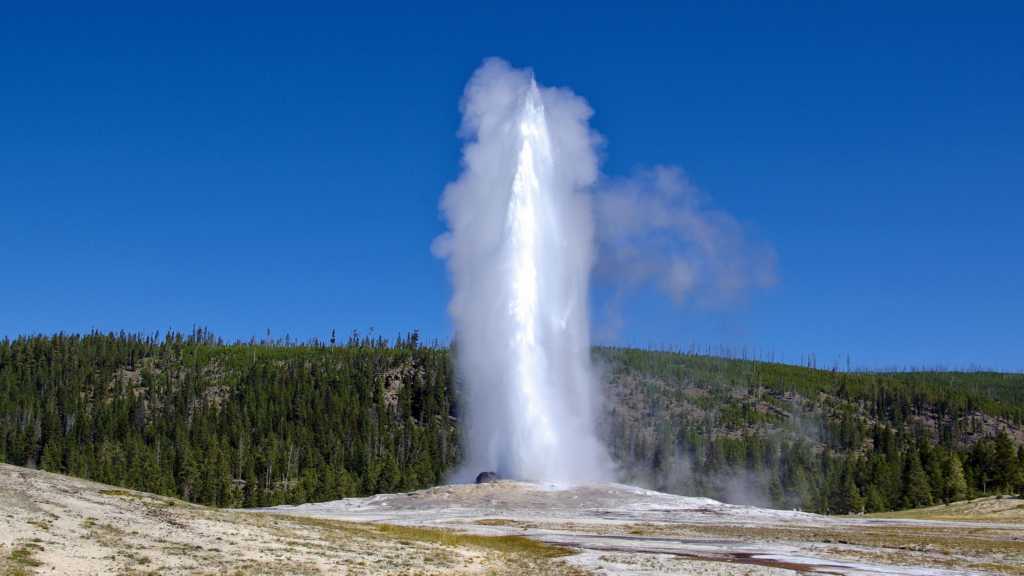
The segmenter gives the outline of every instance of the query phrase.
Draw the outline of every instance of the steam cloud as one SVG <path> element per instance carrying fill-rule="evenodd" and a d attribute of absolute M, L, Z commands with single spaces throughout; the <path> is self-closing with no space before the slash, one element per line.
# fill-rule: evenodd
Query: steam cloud
<path fill-rule="evenodd" d="M 614 286 L 614 294 L 603 306 L 604 323 L 602 336 L 614 339 L 623 324 L 619 311 L 623 301 L 643 285 L 652 284 L 676 305 L 687 303 L 703 308 L 723 308 L 731 304 L 744 303 L 750 288 L 771 286 L 775 281 L 776 252 L 770 245 L 750 243 L 742 224 L 726 211 L 713 208 L 708 197 L 690 184 L 680 168 L 659 166 L 649 171 L 640 172 L 633 177 L 606 182 L 594 195 L 595 216 L 600 257 L 594 271 L 594 279 Z"/>
<path fill-rule="evenodd" d="M 608 310 L 614 311 L 626 295 L 645 283 L 654 283 L 675 302 L 694 301 L 706 304 L 740 298 L 747 287 L 772 282 L 774 254 L 770 249 L 753 250 L 746 244 L 741 225 L 725 211 L 706 209 L 703 197 L 687 183 L 680 170 L 660 167 L 631 179 L 610 181 L 600 175 L 597 150 L 604 140 L 588 126 L 593 112 L 585 100 L 567 89 L 538 86 L 531 70 L 516 70 L 500 58 L 487 59 L 469 80 L 460 105 L 463 117 L 459 135 L 465 140 L 461 176 L 444 189 L 440 206 L 449 231 L 435 239 L 431 251 L 446 260 L 454 291 L 448 310 L 457 330 L 458 367 L 465 386 L 466 463 L 453 480 L 464 481 L 483 470 L 496 470 L 501 477 L 555 481 L 612 480 L 615 469 L 595 430 L 602 402 L 598 375 L 590 360 L 589 283 L 591 276 L 618 287 Z"/>

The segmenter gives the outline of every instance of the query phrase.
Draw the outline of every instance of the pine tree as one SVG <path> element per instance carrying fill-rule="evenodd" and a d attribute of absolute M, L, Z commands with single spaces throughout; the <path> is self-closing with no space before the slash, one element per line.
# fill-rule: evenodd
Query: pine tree
<path fill-rule="evenodd" d="M 784 489 L 777 475 L 772 475 L 769 481 L 766 492 L 775 508 L 781 508 L 784 504 Z"/>
<path fill-rule="evenodd" d="M 863 512 L 866 504 L 865 498 L 861 494 L 853 479 L 853 474 L 847 474 L 842 489 L 842 508 L 841 512 L 856 513 Z"/>
<path fill-rule="evenodd" d="M 932 495 L 927 476 L 921 464 L 917 450 L 912 448 L 907 451 L 904 478 L 904 501 L 906 506 L 915 508 L 932 505 Z"/>
<path fill-rule="evenodd" d="M 1013 443 L 1005 429 L 1001 429 L 995 439 L 995 446 L 992 475 L 993 488 L 1008 493 L 1019 490 L 1021 485 L 1024 481 L 1021 477 L 1020 466 L 1014 448 Z"/>
<path fill-rule="evenodd" d="M 870 484 L 867 489 L 865 508 L 868 513 L 886 512 L 889 508 L 884 497 L 876 485 Z"/>
<path fill-rule="evenodd" d="M 375 492 L 380 493 L 393 493 L 400 484 L 401 480 L 401 476 L 400 471 L 391 452 L 385 452 L 378 464 L 376 478 Z"/>
<path fill-rule="evenodd" d="M 960 459 L 956 454 L 952 454 L 948 461 L 946 474 L 945 497 L 948 501 L 956 501 L 963 500 L 967 494 L 967 485 Z"/>

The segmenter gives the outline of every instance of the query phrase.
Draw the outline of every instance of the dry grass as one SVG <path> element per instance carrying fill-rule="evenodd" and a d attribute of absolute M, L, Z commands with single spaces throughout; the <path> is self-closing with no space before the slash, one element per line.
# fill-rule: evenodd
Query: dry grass
<path fill-rule="evenodd" d="M 523 523 L 517 520 L 501 519 L 484 519 L 480 520 L 477 520 L 473 523 L 488 526 L 519 526 Z"/>
<path fill-rule="evenodd" d="M 135 493 L 124 490 L 116 489 L 114 490 L 100 490 L 99 494 L 110 496 L 118 496 L 138 499 L 142 497 Z"/>
<path fill-rule="evenodd" d="M 925 508 L 873 514 L 867 516 L 881 518 L 933 520 L 969 522 L 1004 523 L 1024 524 L 1024 499 L 1009 497 L 988 497 L 973 500 L 957 502 Z"/>
<path fill-rule="evenodd" d="M 32 569 L 42 564 L 32 556 L 36 551 L 42 551 L 43 547 L 33 542 L 29 542 L 15 547 L 0 560 L 0 575 L 5 576 L 27 576 L 33 573 Z"/>
<path fill-rule="evenodd" d="M 447 574 L 452 573 L 478 573 L 499 575 L 528 573 L 539 576 L 572 575 L 581 576 L 587 573 L 578 568 L 557 560 L 577 553 L 569 549 L 536 542 L 520 536 L 483 536 L 442 529 L 420 528 L 388 524 L 368 524 L 307 517 L 279 516 L 264 516 L 279 519 L 281 531 L 277 536 L 294 538 L 293 545 L 303 546 L 301 541 L 310 542 L 310 537 L 285 528 L 296 525 L 317 531 L 315 540 L 327 550 L 338 551 L 350 548 L 383 550 L 387 549 L 395 551 L 394 558 L 383 557 L 368 563 L 366 567 L 381 570 L 385 568 L 411 568 L 417 573 Z"/>
<path fill-rule="evenodd" d="M 448 530 L 417 528 L 386 524 L 379 524 L 379 529 L 383 532 L 400 538 L 431 542 L 435 542 L 445 546 L 468 547 L 477 547 L 506 554 L 527 556 L 533 558 L 542 558 L 546 559 L 563 557 L 576 554 L 570 549 L 540 543 L 521 536 L 487 536 L 459 533 Z"/>

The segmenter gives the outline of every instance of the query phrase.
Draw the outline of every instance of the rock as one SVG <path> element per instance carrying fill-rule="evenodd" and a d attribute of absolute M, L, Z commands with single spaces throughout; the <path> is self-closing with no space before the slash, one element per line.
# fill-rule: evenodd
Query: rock
<path fill-rule="evenodd" d="M 490 483 L 498 481 L 498 477 L 496 473 L 492 471 L 485 471 L 477 475 L 476 482 L 477 484 Z"/>

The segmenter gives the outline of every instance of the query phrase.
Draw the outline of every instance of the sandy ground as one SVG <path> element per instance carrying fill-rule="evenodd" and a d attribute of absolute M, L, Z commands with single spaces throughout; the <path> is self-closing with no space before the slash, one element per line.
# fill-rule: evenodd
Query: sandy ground
<path fill-rule="evenodd" d="M 0 574 L 384 574 L 518 574 L 522 568 L 534 574 L 578 573 L 544 548 L 524 539 L 532 548 L 494 539 L 467 541 L 442 532 L 399 530 L 363 524 L 212 509 L 154 495 L 126 490 L 64 476 L 0 464 Z"/>
<path fill-rule="evenodd" d="M 253 511 L 219 510 L 53 474 L 0 464 L 0 574 L 678 574 L 771 576 L 802 573 L 931 575 L 956 574 L 1024 574 L 1024 510 L 1020 500 L 990 499 L 912 512 L 921 520 L 895 517 L 828 517 L 723 504 L 707 499 L 679 497 L 615 484 L 553 485 L 503 481 L 495 484 L 443 486 L 413 493 Z"/>

